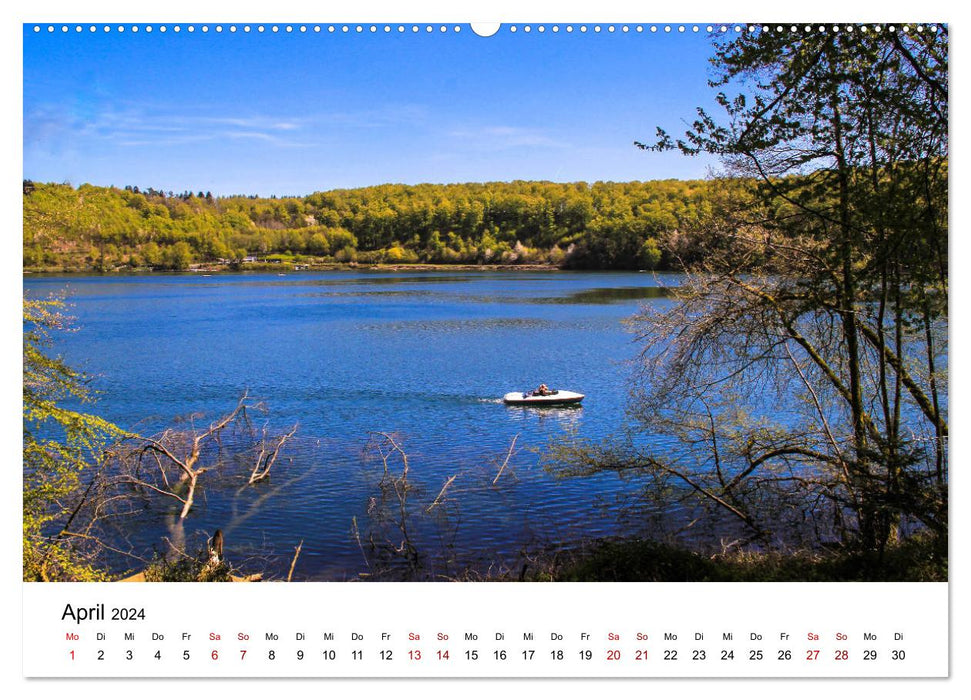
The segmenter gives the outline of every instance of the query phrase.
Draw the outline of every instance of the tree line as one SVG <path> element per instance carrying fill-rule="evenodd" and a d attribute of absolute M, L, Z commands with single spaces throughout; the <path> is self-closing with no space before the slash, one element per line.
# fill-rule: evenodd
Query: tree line
<path fill-rule="evenodd" d="M 195 263 L 239 263 L 249 258 L 302 262 L 377 263 L 549 264 L 582 269 L 663 269 L 673 265 L 671 253 L 658 242 L 677 230 L 695 226 L 711 212 L 706 181 L 560 183 L 525 181 L 457 184 L 386 185 L 318 192 L 302 197 L 212 196 L 211 192 L 167 192 L 153 188 L 36 183 L 24 180 L 24 265 L 25 269 L 107 270 L 131 268 L 184 269 Z"/>

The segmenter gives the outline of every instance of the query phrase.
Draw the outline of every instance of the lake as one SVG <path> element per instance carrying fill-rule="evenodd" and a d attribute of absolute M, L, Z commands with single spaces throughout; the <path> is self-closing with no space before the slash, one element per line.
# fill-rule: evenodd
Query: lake
<path fill-rule="evenodd" d="M 557 479 L 542 466 L 549 443 L 575 437 L 598 441 L 619 433 L 623 426 L 628 376 L 639 348 L 622 322 L 645 304 L 668 304 L 663 287 L 677 285 L 678 276 L 638 273 L 504 272 L 361 272 L 25 277 L 24 288 L 29 296 L 66 292 L 78 331 L 56 335 L 56 348 L 71 365 L 89 374 L 100 395 L 94 411 L 123 427 L 147 434 L 172 426 L 203 425 L 231 410 L 244 390 L 265 402 L 267 413 L 253 417 L 254 427 L 278 434 L 300 424 L 267 481 L 246 487 L 244 470 L 207 483 L 185 523 L 185 533 L 197 541 L 222 528 L 228 559 L 264 568 L 270 576 L 285 576 L 295 547 L 303 542 L 295 579 L 342 580 L 372 573 L 376 564 L 369 538 L 386 545 L 398 543 L 400 531 L 380 494 L 381 460 L 372 448 L 376 431 L 394 435 L 409 460 L 409 536 L 427 558 L 428 578 L 446 578 L 468 569 L 483 573 L 517 565 L 524 552 L 621 532 L 622 500 L 637 484 L 612 475 Z M 117 526 L 114 545 L 148 558 L 170 533 L 172 503 L 155 500 Z M 542 383 L 587 394 L 581 408 L 539 409 L 505 406 L 499 398 L 507 392 L 531 389 Z M 500 478 L 492 484 L 515 438 L 515 447 Z M 444 484 L 453 475 L 455 479 L 435 507 L 431 507 Z M 138 565 L 120 558 L 112 563 L 120 571 Z"/>

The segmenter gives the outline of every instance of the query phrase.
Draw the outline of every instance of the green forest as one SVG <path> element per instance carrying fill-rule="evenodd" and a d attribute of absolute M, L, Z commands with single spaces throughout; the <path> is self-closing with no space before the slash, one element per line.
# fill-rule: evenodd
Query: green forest
<path fill-rule="evenodd" d="M 36 183 L 26 180 L 23 201 L 24 244 L 23 265 L 26 270 L 111 270 L 134 269 L 182 270 L 194 265 L 293 264 L 411 263 L 515 265 L 542 264 L 581 269 L 664 269 L 671 266 L 671 252 L 662 242 L 678 230 L 694 227 L 709 214 L 708 182 L 668 180 L 644 182 L 553 183 L 524 181 L 456 184 L 385 185 L 318 192 L 301 197 L 214 196 L 207 192 L 166 192 L 151 188 Z"/>

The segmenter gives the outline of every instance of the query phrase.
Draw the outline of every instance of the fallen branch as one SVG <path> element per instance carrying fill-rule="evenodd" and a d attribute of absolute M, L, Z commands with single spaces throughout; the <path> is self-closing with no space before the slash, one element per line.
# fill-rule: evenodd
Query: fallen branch
<path fill-rule="evenodd" d="M 296 548 L 295 553 L 291 563 L 287 578 L 287 582 L 291 581 L 297 560 L 301 552 L 303 541 L 302 539 Z"/>
<path fill-rule="evenodd" d="M 509 448 L 505 458 L 497 474 L 492 483 L 494 485 L 496 484 L 502 474 L 510 459 L 513 454 L 514 449 L 516 442 L 518 438 L 518 433 L 512 440 Z"/>
<path fill-rule="evenodd" d="M 425 511 L 426 513 L 430 513 L 440 502 L 449 486 L 453 483 L 457 475 L 452 475 L 454 476 L 449 477 L 443 486 L 439 493 L 434 500 Z"/>

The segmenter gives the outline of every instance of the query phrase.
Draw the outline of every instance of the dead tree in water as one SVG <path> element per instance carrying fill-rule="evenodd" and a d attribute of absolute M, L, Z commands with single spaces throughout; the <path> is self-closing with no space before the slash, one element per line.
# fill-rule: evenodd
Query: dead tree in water
<path fill-rule="evenodd" d="M 110 457 L 117 462 L 117 484 L 127 484 L 147 494 L 157 494 L 181 504 L 174 527 L 184 521 L 194 505 L 202 475 L 216 469 L 250 451 L 257 453 L 256 463 L 249 474 L 247 483 L 252 484 L 268 476 L 283 447 L 296 434 L 296 426 L 283 436 L 275 439 L 268 437 L 265 427 L 260 440 L 243 448 L 224 453 L 223 439 L 225 431 L 241 427 L 251 433 L 248 412 L 252 410 L 265 410 L 264 405 L 251 400 L 248 393 L 244 393 L 233 410 L 212 423 L 202 431 L 191 428 L 187 430 L 169 429 L 155 436 L 148 437 L 130 434 L 110 451 Z"/>
<path fill-rule="evenodd" d="M 253 484 L 268 477 L 281 449 L 287 441 L 293 437 L 297 430 L 298 425 L 295 425 L 289 432 L 278 439 L 272 449 L 268 449 L 266 432 L 266 428 L 263 429 L 263 438 L 260 444 L 260 450 L 254 467 L 249 478 L 248 483 Z"/>
<path fill-rule="evenodd" d="M 367 512 L 377 524 L 376 530 L 368 534 L 372 549 L 389 551 L 396 557 L 402 557 L 412 572 L 420 570 L 420 554 L 413 542 L 410 527 L 411 515 L 408 504 L 409 493 L 415 488 L 409 481 L 409 462 L 407 454 L 401 446 L 399 436 L 382 432 L 373 432 L 365 453 L 377 454 L 383 465 L 383 475 L 378 484 L 379 497 L 371 499 Z M 391 462 L 396 454 L 402 466 L 400 474 L 396 475 L 391 471 Z M 391 534 L 396 529 L 397 535 Z"/>
<path fill-rule="evenodd" d="M 187 434 L 168 429 L 157 437 L 131 436 L 127 438 L 137 444 L 134 455 L 136 462 L 134 471 L 125 475 L 124 480 L 134 485 L 174 499 L 182 503 L 179 519 L 184 520 L 192 508 L 199 479 L 210 468 L 199 464 L 203 446 L 211 440 L 219 440 L 221 432 L 236 420 L 245 418 L 247 408 L 254 407 L 248 400 L 248 394 L 244 392 L 233 411 L 223 417 L 199 434 Z M 152 456 L 158 469 L 161 485 L 154 484 L 140 476 L 142 458 Z M 179 473 L 178 481 L 173 485 L 166 469 L 175 467 Z"/>

